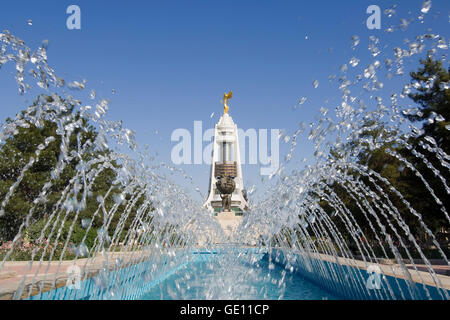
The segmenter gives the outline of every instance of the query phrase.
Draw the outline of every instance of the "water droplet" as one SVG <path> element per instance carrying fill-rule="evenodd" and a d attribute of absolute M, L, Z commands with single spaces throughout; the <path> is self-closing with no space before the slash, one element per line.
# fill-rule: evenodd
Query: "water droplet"
<path fill-rule="evenodd" d="M 319 84 L 319 81 L 318 80 L 314 80 L 313 82 L 313 86 L 314 88 L 318 88 Z"/>
<path fill-rule="evenodd" d="M 448 48 L 448 46 L 445 40 L 446 39 L 440 38 L 438 41 L 437 47 L 440 49 L 445 50 L 449 49 Z"/>
<path fill-rule="evenodd" d="M 73 90 L 83 90 L 85 87 L 86 86 L 82 83 L 77 81 L 73 81 L 73 82 L 68 83 L 68 87 Z"/>
<path fill-rule="evenodd" d="M 32 26 L 33 23 L 31 19 L 30 18 L 27 22 L 28 25 L 31 26 Z"/>
<path fill-rule="evenodd" d="M 307 98 L 305 97 L 301 97 L 298 103 L 299 105 L 303 105 L 307 100 Z"/>
<path fill-rule="evenodd" d="M 82 218 L 81 223 L 83 229 L 87 229 L 90 224 L 92 220 L 93 219 L 85 218 L 87 219 L 83 219 Z"/>
<path fill-rule="evenodd" d="M 355 49 L 356 47 L 360 43 L 360 39 L 359 36 L 355 35 L 353 35 L 351 39 L 352 39 L 352 49 Z"/>
<path fill-rule="evenodd" d="M 117 204 L 121 204 L 125 199 L 125 196 L 122 194 L 115 194 L 113 198 L 114 198 L 114 202 Z"/>
<path fill-rule="evenodd" d="M 424 140 L 425 140 L 431 144 L 434 145 L 436 145 L 436 142 L 434 138 L 430 136 L 426 136 L 425 138 L 424 136 Z"/>
<path fill-rule="evenodd" d="M 356 67 L 359 63 L 360 60 L 354 57 L 352 57 L 350 61 L 351 62 L 349 62 L 352 67 Z"/>
<path fill-rule="evenodd" d="M 384 14 L 388 16 L 390 19 L 394 14 L 395 16 L 396 11 L 393 9 L 397 6 L 394 5 L 389 9 L 384 10 Z"/>
<path fill-rule="evenodd" d="M 407 21 L 407 20 L 402 18 L 401 21 L 400 28 L 402 31 L 406 31 L 409 25 L 412 20 Z"/>
<path fill-rule="evenodd" d="M 435 119 L 436 122 L 441 122 L 445 121 L 445 118 L 441 115 L 440 114 L 436 116 Z"/>
<path fill-rule="evenodd" d="M 370 79 L 374 77 L 375 73 L 375 69 L 373 65 L 371 63 L 364 71 L 364 76 L 365 78 Z"/>
<path fill-rule="evenodd" d="M 440 83 L 440 87 L 443 91 L 444 90 L 450 89 L 450 81 L 446 81 L 448 82 L 442 82 Z"/>
<path fill-rule="evenodd" d="M 431 7 L 431 0 L 425 0 L 422 5 L 421 12 L 425 14 L 427 14 L 429 11 Z"/>

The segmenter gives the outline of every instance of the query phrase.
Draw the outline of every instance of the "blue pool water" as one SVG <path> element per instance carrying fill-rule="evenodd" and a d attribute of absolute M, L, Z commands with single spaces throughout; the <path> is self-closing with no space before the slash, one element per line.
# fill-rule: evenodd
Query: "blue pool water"
<path fill-rule="evenodd" d="M 271 264 L 265 259 L 250 263 L 244 259 L 238 259 L 231 263 L 224 263 L 221 258 L 213 259 L 208 258 L 195 261 L 188 264 L 164 280 L 154 286 L 139 298 L 143 300 L 176 299 L 245 299 L 249 300 L 258 299 L 313 300 L 334 300 L 339 298 L 321 288 L 302 277 L 297 273 L 292 273 L 276 264 Z"/>
<path fill-rule="evenodd" d="M 157 255 L 131 266 L 109 272 L 105 270 L 95 276 L 81 281 L 79 290 L 65 286 L 30 297 L 29 300 L 88 300 L 121 299 L 129 300 L 190 299 L 196 300 L 211 299 L 280 299 L 291 300 L 386 299 L 415 300 L 442 299 L 447 300 L 450 292 L 430 286 L 417 283 L 409 283 L 405 280 L 387 275 L 383 277 L 379 290 L 369 290 L 364 286 L 369 275 L 366 271 L 352 267 L 338 265 L 333 262 L 316 259 L 308 259 L 301 253 L 286 252 L 273 249 L 271 253 L 247 248 L 227 248 L 227 250 L 199 251 L 181 251 L 174 255 Z"/>

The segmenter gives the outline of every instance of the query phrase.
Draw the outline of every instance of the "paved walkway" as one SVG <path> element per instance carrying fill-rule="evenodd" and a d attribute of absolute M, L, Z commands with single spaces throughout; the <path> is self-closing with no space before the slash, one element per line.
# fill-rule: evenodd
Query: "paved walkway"
<path fill-rule="evenodd" d="M 432 267 L 435 273 L 440 274 L 438 275 L 450 276 L 450 266 L 448 265 L 432 265 Z M 417 264 L 415 265 L 418 270 L 428 272 L 428 268 L 426 265 L 422 264 Z M 414 269 L 414 265 L 408 264 L 405 266 L 409 269 Z"/>

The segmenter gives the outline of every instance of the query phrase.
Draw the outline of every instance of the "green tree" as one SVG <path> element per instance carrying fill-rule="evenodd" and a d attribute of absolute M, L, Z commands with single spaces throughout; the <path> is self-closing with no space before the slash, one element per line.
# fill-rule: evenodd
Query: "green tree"
<path fill-rule="evenodd" d="M 41 152 L 38 158 L 29 169 L 25 171 L 23 178 L 7 203 L 3 214 L 0 218 L 0 241 L 6 241 L 12 240 L 18 232 L 21 225 L 33 206 L 34 207 L 30 227 L 35 240 L 39 233 L 39 226 L 43 226 L 60 198 L 65 187 L 71 183 L 71 179 L 76 175 L 80 161 L 79 157 L 73 157 L 65 167 L 57 179 L 51 179 L 51 171 L 56 166 L 61 155 L 61 139 L 56 122 L 44 120 L 41 126 L 28 122 L 19 128 L 17 134 L 10 137 L 0 146 L 0 199 L 4 199 L 11 187 L 18 179 L 25 167 L 32 157 L 36 157 L 35 152 L 49 137 L 55 138 Z M 72 121 L 81 121 L 80 127 L 75 129 L 71 134 L 67 153 L 77 152 L 79 145 L 87 146 L 82 155 L 84 162 L 98 156 L 109 154 L 109 150 L 97 150 L 93 143 L 98 134 L 95 128 L 86 119 L 81 117 L 80 113 L 75 113 Z M 107 168 L 97 176 L 92 187 L 84 209 L 79 214 L 74 231 L 79 233 L 70 238 L 76 242 L 82 239 L 81 219 L 92 218 L 93 214 L 99 205 L 97 200 L 97 196 L 104 196 L 115 180 L 116 174 L 112 168 Z M 45 202 L 34 203 L 44 186 L 48 181 L 52 182 Z M 110 209 L 114 203 L 113 196 L 122 190 L 116 186 L 105 201 L 105 209 Z M 63 119 L 74 113 L 74 107 L 63 100 L 67 110 L 58 115 Z M 100 212 L 93 221 L 93 230 L 103 225 L 103 214 L 101 209 Z M 50 104 L 55 99 L 49 96 L 42 96 L 38 99 L 46 99 Z M 115 229 L 118 219 L 117 217 L 110 226 L 111 230 Z M 69 222 L 73 221 L 75 213 L 72 212 L 68 217 Z M 69 228 L 70 222 L 64 225 L 63 235 Z M 5 124 L 12 124 L 13 120 L 7 119 Z M 114 167 L 118 167 L 117 163 L 112 163 Z M 129 222 L 125 225 L 129 227 Z"/>
<path fill-rule="evenodd" d="M 417 91 L 408 95 L 415 102 L 419 104 L 421 110 L 421 114 L 409 115 L 405 116 L 410 120 L 416 122 L 418 121 L 423 123 L 424 135 L 433 137 L 438 145 L 448 154 L 450 154 L 450 140 L 449 129 L 447 129 L 450 124 L 450 70 L 445 70 L 442 65 L 442 61 L 435 61 L 429 56 L 424 60 L 419 60 L 423 67 L 420 67 L 417 72 L 411 72 L 412 85 Z"/>
<path fill-rule="evenodd" d="M 363 125 L 362 132 L 358 140 L 347 143 L 344 147 L 346 152 L 357 153 L 357 162 L 378 173 L 392 185 L 416 211 L 420 213 L 424 222 L 444 245 L 444 251 L 448 240 L 449 223 L 443 211 L 450 212 L 450 200 L 442 181 L 449 185 L 450 181 L 450 176 L 442 161 L 442 157 L 437 155 L 435 151 L 422 147 L 425 143 L 433 145 L 433 141 L 448 154 L 450 154 L 449 144 L 450 136 L 449 126 L 450 108 L 449 72 L 443 68 L 441 61 L 434 61 L 429 57 L 425 60 L 420 60 L 421 65 L 416 72 L 411 72 L 411 85 L 417 90 L 409 95 L 412 100 L 419 104 L 420 112 L 414 115 L 405 115 L 411 122 L 420 122 L 424 133 L 407 141 L 411 149 L 391 138 L 398 136 L 397 132 L 386 130 L 384 123 L 367 122 Z M 426 249 L 429 239 L 424 230 L 418 222 L 417 218 L 397 196 L 385 185 L 381 184 L 383 191 L 387 194 L 414 236 Z M 331 187 L 352 214 L 356 221 L 361 227 L 368 240 L 374 239 L 370 231 L 365 217 L 343 186 L 336 183 Z M 375 194 L 382 196 L 368 179 L 349 169 L 345 173 L 359 179 Z M 388 149 L 397 154 L 411 164 L 415 170 L 410 169 L 406 164 L 389 154 Z M 437 203 L 419 176 L 425 180 L 441 203 Z M 378 212 L 378 216 L 384 224 L 391 223 L 395 225 L 395 221 L 390 217 L 386 220 Z M 332 211 L 327 201 L 321 201 L 320 205 L 328 212 Z M 346 229 L 337 218 L 332 218 L 340 230 Z M 330 154 L 332 158 L 339 158 L 339 152 L 331 149 Z M 376 222 L 369 216 L 374 226 L 378 229 Z M 380 210 L 377 206 L 371 206 L 376 212 Z M 347 237 L 351 247 L 352 240 Z M 373 142 L 379 142 L 375 148 Z M 378 234 L 382 230 L 376 230 Z M 440 177 L 435 173 L 439 172 Z"/>

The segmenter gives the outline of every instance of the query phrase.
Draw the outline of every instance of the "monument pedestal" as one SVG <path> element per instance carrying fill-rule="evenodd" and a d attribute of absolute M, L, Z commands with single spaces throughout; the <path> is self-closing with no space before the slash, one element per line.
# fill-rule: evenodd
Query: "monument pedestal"
<path fill-rule="evenodd" d="M 241 224 L 243 217 L 241 216 L 236 216 L 234 212 L 235 211 L 222 211 L 224 212 L 219 212 L 216 218 L 223 229 L 227 235 L 228 236 Z"/>

